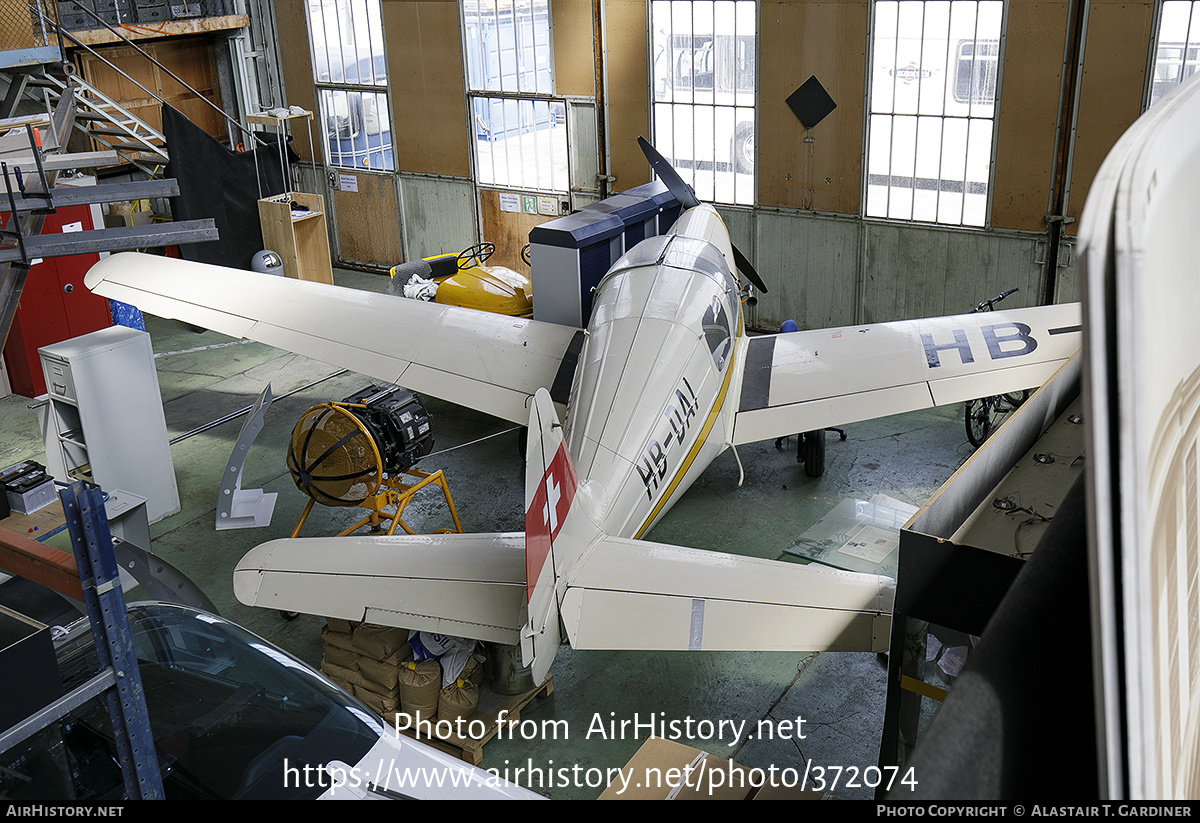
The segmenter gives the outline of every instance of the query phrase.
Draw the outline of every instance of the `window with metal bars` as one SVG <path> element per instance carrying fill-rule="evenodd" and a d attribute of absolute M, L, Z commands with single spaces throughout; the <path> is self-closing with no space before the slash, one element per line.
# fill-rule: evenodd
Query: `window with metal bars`
<path fill-rule="evenodd" d="M 1148 83 L 1146 98 L 1146 108 L 1155 103 L 1171 90 L 1195 73 L 1200 62 L 1200 0 L 1164 0 L 1159 10 L 1159 22 L 1154 51 L 1154 62 Z"/>
<path fill-rule="evenodd" d="M 965 226 L 985 226 L 987 221 L 1005 5 L 1003 0 L 876 0 L 873 6 L 865 216 Z"/>
<path fill-rule="evenodd" d="M 757 17 L 755 0 L 651 0 L 654 144 L 703 200 L 742 205 L 754 205 L 756 59 L 757 51 Z"/>
<path fill-rule="evenodd" d="M 564 192 L 569 189 L 566 103 L 554 93 L 549 0 L 463 0 L 464 45 L 466 52 L 468 95 L 477 182 L 491 186 Z"/>
<path fill-rule="evenodd" d="M 380 0 L 308 0 L 309 32 L 320 128 L 327 163 L 331 166 L 386 171 L 395 170 L 387 87 L 387 66 L 384 48 Z"/>

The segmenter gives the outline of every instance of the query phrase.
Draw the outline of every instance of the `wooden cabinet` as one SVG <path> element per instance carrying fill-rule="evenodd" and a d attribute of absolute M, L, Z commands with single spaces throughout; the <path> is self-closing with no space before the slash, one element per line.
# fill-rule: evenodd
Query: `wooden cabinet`
<path fill-rule="evenodd" d="M 285 275 L 289 277 L 332 284 L 332 270 L 323 201 L 320 195 L 301 192 L 293 192 L 259 200 L 258 205 L 263 237 L 264 247 L 277 253 L 281 258 Z"/>
<path fill-rule="evenodd" d="M 106 327 L 111 325 L 108 301 L 90 292 L 83 283 L 84 274 L 100 259 L 98 253 L 56 258 L 47 258 L 33 265 L 29 271 L 4 349 L 4 356 L 13 393 L 33 398 L 46 392 L 38 353 L 39 348 Z M 98 205 L 60 207 L 55 214 L 46 215 L 42 234 L 89 230 L 103 227 Z"/>

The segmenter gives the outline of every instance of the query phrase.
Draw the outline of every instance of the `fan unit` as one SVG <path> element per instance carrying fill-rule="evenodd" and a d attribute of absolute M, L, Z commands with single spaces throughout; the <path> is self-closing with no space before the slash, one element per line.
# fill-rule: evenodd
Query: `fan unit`
<path fill-rule="evenodd" d="M 429 484 L 442 488 L 456 527 L 439 532 L 461 532 L 461 526 L 442 471 L 427 474 L 414 465 L 418 459 L 431 451 L 433 445 L 431 419 L 417 395 L 397 387 L 370 386 L 343 401 L 320 404 L 305 411 L 293 430 L 285 462 L 297 487 L 310 498 L 291 537 L 297 537 L 315 502 L 327 506 L 356 506 L 368 509 L 370 513 L 338 536 L 347 535 L 366 525 L 374 532 L 392 534 L 399 528 L 410 534 L 416 533 L 400 518 L 412 495 Z"/>

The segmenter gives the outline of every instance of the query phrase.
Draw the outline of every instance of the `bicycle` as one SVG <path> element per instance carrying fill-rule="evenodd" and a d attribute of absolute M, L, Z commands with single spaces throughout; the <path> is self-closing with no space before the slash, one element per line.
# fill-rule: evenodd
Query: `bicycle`
<path fill-rule="evenodd" d="M 1004 416 L 1016 410 L 1028 397 L 1030 393 L 1028 389 L 1022 391 L 1006 393 L 965 401 L 965 423 L 968 440 L 976 448 L 980 446 L 1002 422 Z M 987 312 L 993 311 L 996 304 L 1020 289 L 1015 287 L 980 303 L 969 313 Z"/>

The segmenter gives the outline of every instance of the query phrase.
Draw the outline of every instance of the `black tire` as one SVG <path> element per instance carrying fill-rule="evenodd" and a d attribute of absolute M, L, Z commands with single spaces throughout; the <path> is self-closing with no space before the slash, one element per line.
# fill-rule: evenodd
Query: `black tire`
<path fill-rule="evenodd" d="M 826 431 L 820 430 L 807 432 L 802 435 L 803 442 L 801 448 L 806 476 L 815 478 L 822 476 L 825 466 Z"/>
<path fill-rule="evenodd" d="M 997 425 L 996 418 L 999 412 L 999 405 L 998 398 L 988 397 L 967 401 L 965 405 L 965 424 L 968 440 L 973 446 L 978 447 L 988 438 Z"/>
<path fill-rule="evenodd" d="M 1014 410 L 1025 402 L 1030 395 L 1029 389 L 1017 392 L 1007 393 L 1003 395 L 1004 401 Z"/>

